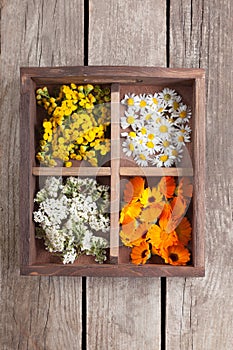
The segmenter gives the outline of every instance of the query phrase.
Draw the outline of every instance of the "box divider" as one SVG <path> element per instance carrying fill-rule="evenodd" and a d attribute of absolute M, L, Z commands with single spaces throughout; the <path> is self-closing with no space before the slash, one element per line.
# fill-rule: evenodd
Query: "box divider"
<path fill-rule="evenodd" d="M 120 166 L 120 134 L 119 117 L 120 95 L 120 91 L 119 84 L 112 84 L 111 89 L 111 206 L 110 210 L 111 214 L 110 244 L 110 261 L 113 263 L 118 263 L 119 249 L 119 217 L 120 195 L 120 176 L 119 172 Z"/>

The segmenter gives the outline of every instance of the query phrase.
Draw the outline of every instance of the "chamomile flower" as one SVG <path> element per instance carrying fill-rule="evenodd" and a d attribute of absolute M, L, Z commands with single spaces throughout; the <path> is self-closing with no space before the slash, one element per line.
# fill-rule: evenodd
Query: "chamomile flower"
<path fill-rule="evenodd" d="M 167 151 L 166 150 L 166 154 L 168 154 L 172 157 L 174 157 L 174 162 L 176 163 L 180 162 L 183 156 L 182 153 L 183 153 L 183 149 L 181 148 L 175 148 L 174 146 L 171 148 Z"/>
<path fill-rule="evenodd" d="M 163 118 L 162 111 L 161 113 L 157 111 L 154 111 L 152 115 L 152 122 L 150 124 L 154 123 L 153 124 L 153 125 L 156 124 L 162 123 L 161 122 Z"/>
<path fill-rule="evenodd" d="M 140 100 L 138 95 L 132 94 L 128 94 L 127 96 L 127 93 L 122 101 L 121 99 L 121 103 L 124 105 L 128 106 L 129 108 L 133 108 L 138 105 Z"/>
<path fill-rule="evenodd" d="M 158 94 L 156 93 L 154 94 L 149 94 L 147 97 L 147 104 L 150 106 L 158 106 L 159 102 Z"/>
<path fill-rule="evenodd" d="M 124 153 L 125 153 L 127 157 L 134 156 L 136 151 L 137 147 L 135 147 L 135 142 L 133 140 L 127 139 L 122 143 L 122 148 Z"/>
<path fill-rule="evenodd" d="M 121 117 L 121 125 L 122 129 L 125 129 L 129 127 L 129 126 L 133 127 L 134 123 L 135 124 L 138 117 L 138 115 L 131 111 L 131 113 L 130 113 L 127 111 L 125 111 L 125 116 L 123 117 Z"/>
<path fill-rule="evenodd" d="M 137 106 L 138 110 L 139 108 L 141 112 L 145 111 L 148 106 L 147 101 L 146 95 L 144 94 L 140 94 L 139 97 L 139 102 Z"/>
<path fill-rule="evenodd" d="M 165 101 L 159 100 L 159 103 L 158 104 L 154 104 L 150 106 L 150 111 L 152 112 L 156 112 L 160 114 L 161 114 L 165 111 L 166 105 Z"/>
<path fill-rule="evenodd" d="M 174 130 L 174 128 L 170 122 L 164 118 L 160 118 L 162 119 L 155 125 L 155 129 L 158 136 L 161 140 L 167 139 L 167 140 L 171 139 L 171 135 L 173 134 Z"/>
<path fill-rule="evenodd" d="M 168 88 L 165 88 L 161 91 L 163 92 L 158 93 L 158 99 L 161 101 L 167 103 L 165 104 L 171 106 L 177 95 L 176 91 Z"/>
<path fill-rule="evenodd" d="M 183 105 L 179 107 L 177 113 L 174 115 L 177 117 L 176 122 L 176 124 L 181 124 L 189 122 L 189 120 L 191 117 L 191 111 L 190 107 L 187 106 L 187 105 Z"/>
<path fill-rule="evenodd" d="M 190 142 L 190 137 L 191 129 L 187 124 L 191 116 L 191 112 L 190 108 L 183 104 L 181 96 L 174 90 L 165 87 L 161 92 L 148 95 L 142 94 L 138 96 L 134 95 L 126 95 L 122 102 L 124 105 L 130 97 L 134 101 L 130 107 L 128 103 L 128 108 L 121 120 L 121 126 L 125 131 L 120 134 L 127 139 L 122 143 L 123 151 L 128 157 L 132 157 L 139 166 L 148 166 L 151 164 L 160 167 L 168 167 L 180 161 L 182 157 L 182 147 L 186 142 Z"/>
<path fill-rule="evenodd" d="M 188 136 L 191 132 L 191 128 L 187 125 L 182 125 L 184 124 L 180 125 L 179 126 L 180 130 L 179 131 L 183 133 L 183 134 Z"/>
<path fill-rule="evenodd" d="M 157 166 L 158 167 L 163 167 L 163 166 L 167 167 L 171 167 L 173 165 L 175 157 L 174 157 L 169 154 L 159 154 L 155 156 L 156 157 L 152 159 L 152 164 Z"/>
<path fill-rule="evenodd" d="M 158 146 L 160 151 L 162 152 L 160 153 L 162 153 L 166 152 L 165 153 L 169 152 L 175 148 L 173 144 L 172 145 L 172 140 L 165 140 L 167 139 L 161 140 L 161 138 L 158 142 Z"/>
<path fill-rule="evenodd" d="M 140 152 L 142 153 L 138 153 L 136 157 L 134 159 L 137 165 L 141 166 L 143 167 L 148 166 L 149 154 L 150 153 L 142 152 L 144 153 Z"/>
<path fill-rule="evenodd" d="M 152 116 L 153 112 L 150 110 L 145 110 L 141 112 L 140 115 L 140 119 L 144 121 L 144 124 L 150 123 L 152 120 Z"/>
<path fill-rule="evenodd" d="M 143 125 L 138 131 L 139 136 L 145 136 L 146 138 L 146 136 L 149 132 L 149 127 L 147 125 Z"/>
<path fill-rule="evenodd" d="M 174 145 L 178 148 L 180 148 L 186 144 L 184 143 L 190 142 L 190 137 L 189 135 L 184 133 L 180 131 L 178 131 L 174 134 L 173 139 Z"/>
<path fill-rule="evenodd" d="M 170 112 L 168 113 L 173 113 L 177 112 L 177 111 L 179 108 L 181 104 L 182 99 L 180 95 L 176 95 L 178 96 L 175 96 L 173 101 L 168 111 Z"/>

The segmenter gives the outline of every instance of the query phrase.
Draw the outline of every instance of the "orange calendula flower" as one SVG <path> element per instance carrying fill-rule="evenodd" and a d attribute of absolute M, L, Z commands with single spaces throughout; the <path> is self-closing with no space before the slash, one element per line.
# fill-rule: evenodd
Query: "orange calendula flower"
<path fill-rule="evenodd" d="M 192 230 L 191 225 L 189 221 L 186 217 L 184 217 L 176 228 L 175 230 L 179 240 L 182 244 L 187 245 L 191 238 L 191 232 Z"/>
<path fill-rule="evenodd" d="M 179 197 L 174 197 L 171 202 L 172 213 L 172 217 L 174 221 L 180 221 L 185 214 L 186 210 L 186 202 L 185 202 Z"/>
<path fill-rule="evenodd" d="M 144 179 L 141 177 L 135 177 L 131 179 L 130 180 L 125 186 L 124 195 L 124 201 L 129 203 L 129 202 L 133 201 L 137 201 L 141 196 L 144 190 Z"/>
<path fill-rule="evenodd" d="M 176 186 L 175 182 L 174 177 L 170 176 L 165 176 L 164 178 L 163 176 L 158 185 L 158 190 L 167 198 L 172 198 L 175 190 Z"/>
<path fill-rule="evenodd" d="M 150 257 L 151 255 L 149 247 L 149 243 L 142 241 L 140 245 L 138 246 L 133 247 L 132 250 L 131 255 L 132 263 L 137 265 L 144 264 L 145 264 Z"/>
<path fill-rule="evenodd" d="M 189 250 L 182 245 L 183 244 L 179 244 L 177 245 L 170 246 L 166 249 L 162 250 L 162 254 L 161 255 L 167 264 L 176 265 L 186 265 L 186 264 L 190 259 L 190 254 Z"/>
<path fill-rule="evenodd" d="M 151 188 L 147 187 L 143 192 L 140 200 L 144 207 L 156 205 L 154 204 L 159 203 L 162 201 L 163 197 L 163 196 L 159 190 L 155 187 L 151 189 Z"/>
<path fill-rule="evenodd" d="M 180 181 L 178 186 L 177 187 L 176 192 L 177 196 L 184 200 L 186 199 L 190 199 L 192 196 L 193 190 L 193 186 L 190 180 L 191 179 L 187 177 L 183 177 Z"/>
<path fill-rule="evenodd" d="M 147 233 L 150 227 L 150 224 L 146 223 L 142 223 L 135 229 L 134 234 L 135 240 L 132 242 L 133 246 L 138 246 L 146 239 Z"/>
<path fill-rule="evenodd" d="M 157 249 L 164 249 L 172 245 L 177 244 L 178 244 L 178 238 L 176 232 L 174 231 L 169 232 L 165 230 L 159 226 L 155 224 L 153 225 L 152 225 L 148 231 L 147 236 L 147 238 L 152 245 Z"/>
<path fill-rule="evenodd" d="M 137 227 L 136 226 L 136 221 L 133 221 L 125 225 L 122 225 L 122 229 L 120 232 L 120 236 L 122 241 L 125 246 L 133 247 L 134 246 L 138 246 L 142 243 L 141 242 L 145 240 L 150 225 L 149 225 L 145 223 L 141 224 Z"/>
<path fill-rule="evenodd" d="M 131 243 L 139 237 L 136 234 L 135 236 L 136 222 L 135 220 L 132 221 L 126 224 L 122 225 L 122 229 L 120 232 L 120 236 L 122 243 L 126 246 L 132 247 L 134 245 Z"/>
<path fill-rule="evenodd" d="M 146 208 L 142 210 L 140 217 L 140 220 L 144 222 L 153 223 L 151 222 L 156 222 L 161 213 L 163 209 L 163 204 L 158 203 L 154 205 Z"/>
<path fill-rule="evenodd" d="M 162 213 L 161 213 L 160 217 L 163 221 L 163 219 L 166 220 L 170 219 L 172 211 L 172 209 L 169 203 L 165 203 L 163 207 Z"/>
<path fill-rule="evenodd" d="M 141 203 L 137 202 L 135 203 L 130 203 L 122 208 L 120 216 L 120 223 L 124 225 L 125 224 L 127 224 L 132 221 L 137 217 L 138 217 L 141 211 L 141 207 L 142 207 Z"/>

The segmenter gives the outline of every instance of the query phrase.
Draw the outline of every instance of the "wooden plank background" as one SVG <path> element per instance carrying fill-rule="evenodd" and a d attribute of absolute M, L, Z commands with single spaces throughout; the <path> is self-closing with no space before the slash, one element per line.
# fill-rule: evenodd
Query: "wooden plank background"
<path fill-rule="evenodd" d="M 134 350 L 149 348 L 157 350 L 224 350 L 233 348 L 233 333 L 232 270 L 233 264 L 232 243 L 233 148 L 231 107 L 233 75 L 233 48 L 232 44 L 233 22 L 233 4 L 231 0 L 108 0 L 49 0 L 1 0 L 0 5 L 0 195 L 0 350 L 51 350 L 55 349 L 122 350 L 130 348 Z M 206 203 L 206 276 L 202 278 L 170 278 L 161 280 L 157 278 L 109 278 L 23 277 L 19 275 L 19 177 L 19 66 L 83 65 L 85 61 L 90 65 L 137 65 L 205 68 L 207 75 L 206 94 L 207 98 Z M 86 32 L 84 46 L 84 26 Z"/>

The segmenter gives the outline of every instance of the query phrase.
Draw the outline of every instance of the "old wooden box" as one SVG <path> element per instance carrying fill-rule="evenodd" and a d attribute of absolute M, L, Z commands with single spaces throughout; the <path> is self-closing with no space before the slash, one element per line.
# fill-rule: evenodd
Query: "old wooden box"
<path fill-rule="evenodd" d="M 21 161 L 20 172 L 20 220 L 21 274 L 27 275 L 107 276 L 204 276 L 204 201 L 205 115 L 205 77 L 203 69 L 180 69 L 141 67 L 105 67 L 65 67 L 43 68 L 21 68 L 21 109 L 20 132 Z M 191 208 L 192 228 L 192 263 L 187 266 L 173 266 L 165 264 L 148 264 L 136 266 L 131 263 L 125 248 L 120 245 L 119 240 L 120 183 L 122 178 L 128 178 L 139 175 L 148 177 L 175 176 L 188 176 L 193 178 L 194 189 Z M 67 84 L 73 83 L 79 84 L 89 83 L 108 84 L 111 88 L 111 142 L 115 145 L 111 149 L 111 160 L 108 165 L 100 168 L 96 167 L 77 167 L 67 168 L 55 167 L 51 168 L 38 166 L 35 159 L 36 135 L 38 125 L 35 92 L 38 87 Z M 84 256 L 80 258 L 73 264 L 63 265 L 44 249 L 43 242 L 35 238 L 35 225 L 32 218 L 34 205 L 33 201 L 40 179 L 46 176 L 95 176 L 111 186 L 111 224 L 109 258 L 104 264 L 97 264 L 91 256 Z M 169 87 L 178 91 L 192 108 L 192 141 L 188 147 L 191 161 L 188 165 L 182 162 L 180 168 L 161 168 L 149 167 L 139 168 L 121 159 L 121 134 L 119 121 L 120 111 L 119 103 L 125 93 L 153 93 L 165 87 Z"/>

